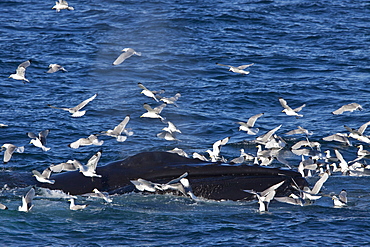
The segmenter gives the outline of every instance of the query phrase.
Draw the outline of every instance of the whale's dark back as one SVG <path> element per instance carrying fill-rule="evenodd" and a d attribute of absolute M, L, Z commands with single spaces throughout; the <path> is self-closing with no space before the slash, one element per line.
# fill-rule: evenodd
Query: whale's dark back
<path fill-rule="evenodd" d="M 286 181 L 280 188 L 278 192 L 283 193 L 291 188 L 292 179 L 300 186 L 307 185 L 306 181 L 299 173 L 289 170 L 246 165 L 228 165 L 216 163 L 209 163 L 194 159 L 186 158 L 173 153 L 163 152 L 143 152 L 121 161 L 117 161 L 97 168 L 97 174 L 103 175 L 101 178 L 95 177 L 94 178 L 86 177 L 78 171 L 64 173 L 52 176 L 56 181 L 54 185 L 46 184 L 39 184 L 39 186 L 46 187 L 53 189 L 59 189 L 72 194 L 81 194 L 90 192 L 95 188 L 112 193 L 124 193 L 133 191 L 135 189 L 130 180 L 141 178 L 155 182 L 164 183 L 182 175 L 183 173 L 188 172 L 188 178 L 195 195 L 209 199 L 222 200 L 220 199 L 237 200 L 250 199 L 250 195 L 242 190 L 252 189 L 256 191 L 262 191 L 272 185 L 282 181 Z"/>

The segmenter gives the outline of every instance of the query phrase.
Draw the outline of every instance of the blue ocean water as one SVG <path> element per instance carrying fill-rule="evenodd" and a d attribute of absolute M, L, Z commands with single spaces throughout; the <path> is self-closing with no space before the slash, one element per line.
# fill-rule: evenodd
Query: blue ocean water
<path fill-rule="evenodd" d="M 0 144 L 11 143 L 25 147 L 25 153 L 16 153 L 8 164 L 1 164 L 1 181 L 6 181 L 8 174 L 20 173 L 31 176 L 33 169 L 42 170 L 50 165 L 73 159 L 85 161 L 101 147 L 90 146 L 72 150 L 67 145 L 81 137 L 113 128 L 127 115 L 132 116 L 128 125 L 135 133 L 122 143 L 104 136 L 103 153 L 99 166 L 145 151 L 165 151 L 178 147 L 190 154 L 194 152 L 203 153 L 217 140 L 231 135 L 230 143 L 222 148 L 222 155 L 228 159 L 239 156 L 239 148 L 255 155 L 257 147 L 245 143 L 256 138 L 238 130 L 237 121 L 245 121 L 251 116 L 262 112 L 266 113 L 257 122 L 261 134 L 282 124 L 277 134 L 288 139 L 289 145 L 303 138 L 299 136 L 287 137 L 283 133 L 301 126 L 313 132 L 309 140 L 321 142 L 322 150 L 338 148 L 346 160 L 353 160 L 356 156 L 358 141 L 352 139 L 353 146 L 323 141 L 323 137 L 339 132 L 348 134 L 343 124 L 356 129 L 369 120 L 369 26 L 370 2 L 365 0 L 347 1 L 307 1 L 303 0 L 279 1 L 174 1 L 162 0 L 142 2 L 126 0 L 96 1 L 92 0 L 68 1 L 75 11 L 63 10 L 59 13 L 51 9 L 55 1 L 40 1 L 2 0 L 0 4 L 1 85 L 0 92 L 0 122 L 9 126 L 1 129 Z M 194 202 L 187 198 L 165 195 L 143 195 L 139 194 L 113 195 L 113 204 L 107 204 L 97 200 L 78 197 L 78 203 L 88 203 L 89 207 L 82 211 L 70 211 L 66 200 L 49 191 L 37 190 L 34 208 L 28 213 L 17 212 L 22 196 L 28 189 L 23 187 L 11 188 L 5 187 L 1 190 L 0 201 L 8 206 L 9 210 L 0 212 L 1 244 L 5 246 L 55 245 L 100 246 L 172 246 L 176 245 L 209 246 L 356 246 L 369 245 L 369 177 L 346 176 L 336 173 L 329 178 L 324 187 L 325 193 L 347 191 L 349 204 L 346 208 L 334 208 L 331 198 L 325 196 L 312 205 L 303 207 L 271 202 L 269 213 L 259 213 L 257 202 Z M 161 114 L 183 131 L 177 137 L 180 141 L 166 141 L 155 136 L 166 126 L 157 119 L 139 118 L 145 111 L 143 104 L 158 105 L 155 101 L 140 94 L 139 81 L 152 90 L 165 90 L 163 96 L 170 97 L 181 92 L 177 107 L 168 104 Z M 80 118 L 71 118 L 69 112 L 48 108 L 47 104 L 72 107 L 96 93 L 98 97 L 86 107 L 86 115 Z M 52 150 L 45 152 L 29 144 L 28 132 L 38 132 L 49 128 L 48 145 Z M 290 117 L 281 112 L 278 97 L 284 97 L 293 108 L 305 104 L 302 118 Z M 8 78 L 20 63 L 29 59 L 33 60 L 26 72 L 27 84 Z M 122 49 L 130 46 L 143 55 L 134 56 L 117 66 L 111 65 Z M 330 113 L 343 105 L 353 102 L 361 104 L 365 110 L 335 116 Z M 239 75 L 231 72 L 215 63 L 229 64 L 237 66 L 252 63 L 249 75 Z M 69 72 L 46 73 L 50 63 L 62 64 Z M 293 155 L 286 158 L 295 170 L 301 158 Z M 314 184 L 318 175 L 307 180 Z M 369 144 L 363 143 L 366 150 L 370 148 Z M 282 166 L 277 161 L 271 166 Z"/>

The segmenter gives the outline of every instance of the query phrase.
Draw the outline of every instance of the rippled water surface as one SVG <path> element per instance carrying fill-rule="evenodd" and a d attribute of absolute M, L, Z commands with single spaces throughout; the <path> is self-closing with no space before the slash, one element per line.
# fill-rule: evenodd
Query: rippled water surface
<path fill-rule="evenodd" d="M 92 0 L 68 1 L 75 11 L 63 10 L 59 13 L 51 9 L 55 1 L 37 1 L 5 0 L 0 2 L 1 87 L 0 92 L 0 122 L 9 126 L 0 129 L 0 143 L 12 143 L 26 148 L 24 153 L 14 155 L 8 164 L 1 164 L 1 180 L 6 181 L 8 174 L 23 173 L 30 176 L 33 169 L 41 170 L 50 165 L 73 159 L 84 161 L 100 148 L 95 146 L 83 147 L 72 151 L 67 145 L 79 138 L 113 128 L 127 115 L 132 116 L 128 125 L 135 133 L 122 143 L 104 136 L 103 153 L 99 166 L 145 151 L 165 151 L 178 147 L 190 154 L 194 152 L 204 153 L 218 140 L 231 135 L 230 141 L 221 151 L 225 158 L 230 159 L 238 156 L 241 147 L 251 154 L 256 154 L 256 146 L 244 143 L 256 138 L 238 130 L 237 121 L 246 121 L 251 116 L 261 112 L 265 113 L 256 123 L 262 133 L 283 124 L 277 134 L 287 139 L 288 146 L 305 137 L 283 135 L 288 131 L 301 126 L 314 132 L 309 138 L 322 144 L 321 150 L 338 148 L 346 160 L 353 160 L 356 156 L 358 141 L 351 138 L 352 146 L 322 141 L 323 137 L 339 132 L 348 133 L 343 125 L 356 129 L 369 120 L 369 28 L 370 2 L 365 0 L 347 1 L 229 1 L 221 0 L 213 2 L 191 1 L 98 1 Z M 311 206 L 300 207 L 272 201 L 269 213 L 259 213 L 257 202 L 218 202 L 210 201 L 194 202 L 187 198 L 168 195 L 143 195 L 137 194 L 113 195 L 113 203 L 79 197 L 77 203 L 88 203 L 89 207 L 82 211 L 70 211 L 66 200 L 49 191 L 37 189 L 34 208 L 28 213 L 17 212 L 21 197 L 29 188 L 2 188 L 0 201 L 8 206 L 9 210 L 0 212 L 1 242 L 5 246 L 54 245 L 99 245 L 162 246 L 166 245 L 221 246 L 342 246 L 369 245 L 369 177 L 346 176 L 336 173 L 329 178 L 323 189 L 326 194 L 346 189 L 349 201 L 347 208 L 334 208 L 331 198 L 324 197 Z M 154 100 L 140 94 L 139 82 L 153 90 L 165 90 L 163 96 L 169 97 L 182 93 L 177 106 L 167 105 L 161 114 L 176 125 L 183 133 L 176 136 L 180 141 L 166 141 L 155 136 L 166 126 L 157 119 L 139 118 L 145 111 L 143 104 L 158 105 Z M 86 106 L 86 115 L 80 118 L 71 118 L 69 112 L 48 108 L 47 104 L 71 108 L 96 93 L 97 98 Z M 38 132 L 49 128 L 48 145 L 52 150 L 45 152 L 29 144 L 28 132 Z M 283 97 L 294 108 L 306 103 L 302 118 L 288 117 L 283 112 L 278 97 Z M 8 78 L 20 63 L 29 59 L 33 60 L 26 72 L 27 84 Z M 117 66 L 111 65 L 122 49 L 131 46 L 143 56 L 134 56 Z M 343 105 L 353 102 L 361 104 L 364 110 L 335 116 L 330 113 Z M 252 63 L 249 76 L 232 73 L 215 63 L 237 66 Z M 69 72 L 46 73 L 50 63 L 62 64 Z M 286 157 L 292 167 L 296 170 L 301 157 L 293 155 Z M 307 180 L 313 184 L 318 179 L 317 175 Z M 271 166 L 285 166 L 276 161 Z M 370 149 L 369 144 L 363 143 L 365 149 Z"/>

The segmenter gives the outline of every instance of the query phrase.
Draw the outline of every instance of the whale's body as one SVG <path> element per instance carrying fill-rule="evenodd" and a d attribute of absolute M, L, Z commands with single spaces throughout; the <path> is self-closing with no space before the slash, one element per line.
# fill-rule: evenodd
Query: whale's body
<path fill-rule="evenodd" d="M 57 174 L 51 176 L 55 180 L 55 184 L 48 184 L 35 182 L 37 186 L 61 190 L 67 193 L 74 195 L 89 193 L 95 188 L 101 191 L 106 191 L 110 193 L 126 193 L 135 191 L 135 186 L 129 181 L 140 178 L 154 182 L 161 183 L 165 183 L 187 172 L 189 181 L 195 195 L 203 198 L 217 200 L 250 200 L 252 195 L 243 191 L 244 190 L 262 191 L 267 188 L 282 181 L 287 181 L 277 190 L 278 194 L 289 194 L 292 188 L 290 185 L 295 183 L 301 187 L 307 184 L 306 180 L 301 177 L 300 173 L 290 170 L 247 165 L 233 165 L 203 162 L 197 159 L 192 159 L 183 157 L 176 154 L 165 152 L 144 152 L 127 158 L 124 160 L 111 163 L 104 166 L 97 167 L 96 173 L 103 176 L 101 178 L 97 177 L 86 177 L 81 173 L 77 171 L 66 172 Z"/>

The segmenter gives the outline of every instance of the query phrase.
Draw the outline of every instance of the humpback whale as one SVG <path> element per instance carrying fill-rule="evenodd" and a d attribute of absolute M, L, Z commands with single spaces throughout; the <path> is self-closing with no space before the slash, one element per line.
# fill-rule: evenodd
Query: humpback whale
<path fill-rule="evenodd" d="M 206 162 L 196 159 L 182 157 L 175 153 L 163 152 L 143 152 L 119 161 L 113 162 L 106 165 L 97 167 L 96 172 L 102 177 L 87 177 L 78 171 L 71 171 L 57 174 L 53 174 L 50 178 L 56 181 L 54 184 L 46 183 L 41 183 L 35 180 L 22 181 L 23 184 L 34 185 L 46 188 L 60 190 L 75 195 L 90 193 L 95 189 L 108 192 L 111 194 L 120 193 L 127 193 L 135 191 L 135 187 L 129 180 L 143 179 L 158 183 L 165 183 L 187 172 L 189 181 L 195 196 L 207 199 L 218 200 L 250 200 L 254 198 L 253 194 L 245 192 L 244 190 L 262 191 L 275 184 L 284 181 L 277 191 L 277 195 L 288 195 L 293 191 L 292 184 L 301 187 L 308 185 L 306 180 L 302 177 L 300 173 L 290 170 L 264 167 L 253 165 L 233 165 L 227 164 Z"/>

